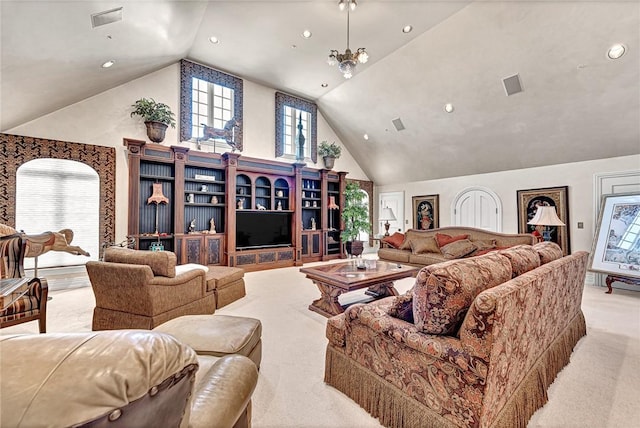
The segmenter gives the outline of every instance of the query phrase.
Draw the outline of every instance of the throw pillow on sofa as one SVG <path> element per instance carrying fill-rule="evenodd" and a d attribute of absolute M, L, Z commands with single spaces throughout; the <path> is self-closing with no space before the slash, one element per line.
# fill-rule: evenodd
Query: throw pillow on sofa
<path fill-rule="evenodd" d="M 397 232 L 392 235 L 384 238 L 383 237 L 382 242 L 389 244 L 392 248 L 398 249 L 402 244 L 404 240 L 404 234 Z"/>
<path fill-rule="evenodd" d="M 426 237 L 422 238 L 410 240 L 411 249 L 413 254 L 434 253 L 440 253 L 440 249 L 434 237 Z"/>
<path fill-rule="evenodd" d="M 474 252 L 477 248 L 472 242 L 467 239 L 462 239 L 450 243 L 444 246 L 440 249 L 445 258 L 450 259 L 455 259 L 462 258 Z"/>
<path fill-rule="evenodd" d="M 435 237 L 439 247 L 441 248 L 450 243 L 460 240 L 469 238 L 469 234 L 464 234 L 455 236 L 451 236 L 446 234 L 439 233 L 435 233 Z"/>
<path fill-rule="evenodd" d="M 545 264 L 555 260 L 563 257 L 563 252 L 560 246 L 553 242 L 549 241 L 545 241 L 533 245 L 533 249 L 539 254 L 541 264 Z"/>
<path fill-rule="evenodd" d="M 457 331 L 468 309 L 475 298 L 480 292 L 510 280 L 512 272 L 508 258 L 496 253 L 491 253 L 483 256 L 466 259 L 454 260 L 425 267 L 418 273 L 413 291 L 413 313 L 415 326 L 425 333 L 431 334 L 452 335 Z"/>
<path fill-rule="evenodd" d="M 401 319 L 407 322 L 414 323 L 413 310 L 413 293 L 410 289 L 408 292 L 399 296 L 395 297 L 393 303 L 389 309 L 388 312 L 389 315 L 396 318 Z"/>
<path fill-rule="evenodd" d="M 529 245 L 517 245 L 501 251 L 499 253 L 507 257 L 511 263 L 512 269 L 512 277 L 514 278 L 540 266 L 540 258 L 537 252 Z"/>

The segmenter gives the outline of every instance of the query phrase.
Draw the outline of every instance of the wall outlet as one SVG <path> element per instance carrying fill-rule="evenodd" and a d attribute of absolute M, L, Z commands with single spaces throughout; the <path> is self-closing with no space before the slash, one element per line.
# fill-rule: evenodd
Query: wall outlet
<path fill-rule="evenodd" d="M 579 229 L 583 229 L 584 227 L 584 223 L 582 222 L 578 222 L 577 224 L 577 228 Z"/>
<path fill-rule="evenodd" d="M 405 224 L 409 224 L 409 223 L 408 219 L 405 219 Z"/>

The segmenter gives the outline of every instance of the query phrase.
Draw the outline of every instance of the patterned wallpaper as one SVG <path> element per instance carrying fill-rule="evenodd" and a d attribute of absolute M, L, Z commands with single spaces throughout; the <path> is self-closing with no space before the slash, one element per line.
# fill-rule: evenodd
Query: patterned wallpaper
<path fill-rule="evenodd" d="M 115 148 L 14 135 L 0 133 L 0 180 L 3 184 L 0 188 L 0 223 L 15 227 L 16 174 L 19 167 L 30 160 L 42 158 L 50 158 L 79 161 L 92 167 L 98 174 L 100 181 L 100 220 L 99 224 L 100 238 L 99 242 L 113 242 L 115 238 Z"/>

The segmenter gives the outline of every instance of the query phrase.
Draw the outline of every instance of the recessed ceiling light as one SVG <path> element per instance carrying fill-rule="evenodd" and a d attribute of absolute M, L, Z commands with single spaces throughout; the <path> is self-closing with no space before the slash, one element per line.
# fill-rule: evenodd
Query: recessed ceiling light
<path fill-rule="evenodd" d="M 623 56 L 626 50 L 625 46 L 622 44 L 615 44 L 609 49 L 607 54 L 608 58 L 613 59 L 618 59 Z"/>
<path fill-rule="evenodd" d="M 410 25 L 405 25 L 407 26 L 403 27 L 402 32 L 405 33 L 410 33 L 412 31 L 413 27 Z"/>
<path fill-rule="evenodd" d="M 308 30 L 304 30 L 302 34 L 302 37 L 308 39 L 312 36 L 312 33 Z"/>
<path fill-rule="evenodd" d="M 219 43 L 219 39 L 217 37 L 213 36 L 210 36 L 208 40 L 213 44 L 217 44 Z"/>
<path fill-rule="evenodd" d="M 329 86 L 328 85 L 327 83 L 323 83 L 322 82 L 321 87 L 325 88 Z"/>
<path fill-rule="evenodd" d="M 445 112 L 450 113 L 452 113 L 454 110 L 454 106 L 450 103 L 448 103 L 444 105 L 444 108 Z"/>
<path fill-rule="evenodd" d="M 110 60 L 105 62 L 100 66 L 103 68 L 108 68 L 112 67 L 115 63 L 115 61 L 114 60 Z"/>
<path fill-rule="evenodd" d="M 367 133 L 366 132 L 363 136 L 363 137 L 365 140 L 369 140 L 369 137 Z"/>

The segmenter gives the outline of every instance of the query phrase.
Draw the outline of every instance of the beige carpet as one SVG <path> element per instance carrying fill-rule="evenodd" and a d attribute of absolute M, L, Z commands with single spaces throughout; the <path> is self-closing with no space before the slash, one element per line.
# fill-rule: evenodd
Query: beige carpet
<path fill-rule="evenodd" d="M 246 274 L 247 296 L 221 309 L 216 313 L 259 318 L 263 324 L 263 356 L 259 382 L 253 397 L 253 427 L 279 427 L 380 427 L 379 423 L 344 395 L 323 383 L 325 340 L 324 334 L 326 319 L 306 308 L 319 294 L 318 290 L 295 267 Z M 606 295 L 602 287 L 585 286 L 583 305 L 589 333 L 578 344 L 571 358 L 571 363 L 561 372 L 549 391 L 550 401 L 532 417 L 528 427 L 618 427 L 627 428 L 640 427 L 640 293 L 616 289 L 612 295 Z M 90 331 L 92 310 L 95 303 L 92 291 L 83 274 L 71 278 L 49 277 L 53 296 L 48 307 L 48 332 Z M 0 330 L 0 334 L 19 333 L 37 333 L 37 322 L 32 322 Z M 398 291 L 403 292 L 413 285 L 413 278 L 397 282 Z M 357 292 L 343 296 L 351 300 L 359 296 Z"/>

